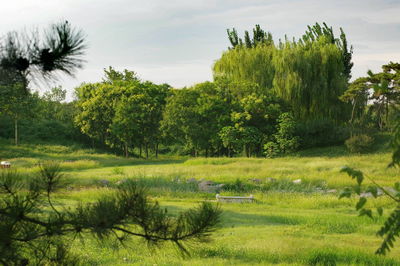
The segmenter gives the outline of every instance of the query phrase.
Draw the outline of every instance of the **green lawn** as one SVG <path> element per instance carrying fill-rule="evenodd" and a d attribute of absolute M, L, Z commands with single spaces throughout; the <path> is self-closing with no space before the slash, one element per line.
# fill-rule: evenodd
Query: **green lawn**
<path fill-rule="evenodd" d="M 338 193 L 325 193 L 330 189 L 339 189 L 355 183 L 348 176 L 339 172 L 341 167 L 345 165 L 358 168 L 386 187 L 399 180 L 399 169 L 391 169 L 385 168 L 390 159 L 390 152 L 382 152 L 364 155 L 350 155 L 341 147 L 319 149 L 300 153 L 296 156 L 272 159 L 240 158 L 203 158 L 165 157 L 149 160 L 127 159 L 80 148 L 51 145 L 24 145 L 16 147 L 0 141 L 0 158 L 10 160 L 21 173 L 33 174 L 37 169 L 37 163 L 43 160 L 59 160 L 70 183 L 56 195 L 59 207 L 72 206 L 80 201 L 93 201 L 102 194 L 111 192 L 116 181 L 128 178 L 133 178 L 147 186 L 151 197 L 167 208 L 172 214 L 180 210 L 191 207 L 204 200 L 215 200 L 215 193 L 199 192 L 197 186 L 186 182 L 189 178 L 204 179 L 226 184 L 227 190 L 219 192 L 223 194 L 247 195 L 253 194 L 257 200 L 255 203 L 222 203 L 223 221 L 221 227 L 214 235 L 212 242 L 201 244 L 191 243 L 191 257 L 183 257 L 174 246 L 167 244 L 161 248 L 149 248 L 140 240 L 135 239 L 129 242 L 127 248 L 120 248 L 112 241 L 101 244 L 89 238 L 85 239 L 84 244 L 78 239 L 72 242 L 74 252 L 80 255 L 85 265 L 230 265 L 266 265 L 270 264 L 293 265 L 365 265 L 400 265 L 400 247 L 395 247 L 387 257 L 374 256 L 374 252 L 381 242 L 374 234 L 385 219 L 381 218 L 374 220 L 358 216 L 354 208 L 356 198 L 338 200 Z M 389 201 L 382 198 L 369 203 L 372 207 L 387 206 Z M 291 180 L 302 178 L 302 184 L 294 185 Z M 252 178 L 258 178 L 262 183 L 248 181 Z M 102 180 L 110 180 L 109 186 L 104 186 Z M 266 178 L 275 178 L 277 182 L 269 182 Z"/>

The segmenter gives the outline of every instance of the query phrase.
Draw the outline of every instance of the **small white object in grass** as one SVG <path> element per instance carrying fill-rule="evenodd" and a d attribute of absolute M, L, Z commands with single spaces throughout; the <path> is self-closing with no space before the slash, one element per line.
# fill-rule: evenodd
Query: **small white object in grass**
<path fill-rule="evenodd" d="M 301 179 L 298 179 L 291 181 L 295 184 L 301 184 L 302 182 L 302 180 Z"/>
<path fill-rule="evenodd" d="M 7 161 L 1 161 L 0 166 L 1 164 L 1 168 L 10 168 L 11 167 L 11 163 Z"/>

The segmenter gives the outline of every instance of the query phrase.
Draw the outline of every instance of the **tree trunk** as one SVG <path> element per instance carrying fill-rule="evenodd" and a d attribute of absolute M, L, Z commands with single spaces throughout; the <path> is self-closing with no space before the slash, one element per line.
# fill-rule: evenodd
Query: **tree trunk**
<path fill-rule="evenodd" d="M 354 100 L 353 105 L 351 116 L 350 122 L 351 132 L 350 131 L 351 138 L 353 136 L 354 126 L 353 124 L 355 112 L 356 102 L 356 100 Z"/>
<path fill-rule="evenodd" d="M 128 148 L 128 144 L 129 143 L 125 142 L 125 157 L 128 158 L 129 156 Z"/>
<path fill-rule="evenodd" d="M 146 158 L 147 160 L 149 156 L 148 147 L 148 143 L 145 144 L 145 145 Z"/>
<path fill-rule="evenodd" d="M 141 159 L 142 155 L 142 146 L 140 143 L 139 150 L 139 156 Z"/>
<path fill-rule="evenodd" d="M 388 118 L 389 112 L 389 99 L 387 96 L 386 103 L 386 129 L 388 125 L 388 120 L 389 116 Z"/>
<path fill-rule="evenodd" d="M 15 129 L 14 133 L 15 141 L 15 145 L 18 145 L 18 120 L 16 117 L 14 120 L 14 129 Z"/>
<path fill-rule="evenodd" d="M 157 159 L 158 157 L 158 143 L 156 143 L 155 148 L 155 155 Z"/>

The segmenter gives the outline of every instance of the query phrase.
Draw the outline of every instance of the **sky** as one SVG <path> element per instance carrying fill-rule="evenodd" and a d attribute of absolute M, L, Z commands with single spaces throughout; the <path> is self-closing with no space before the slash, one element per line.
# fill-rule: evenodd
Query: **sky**
<path fill-rule="evenodd" d="M 338 32 L 340 27 L 344 29 L 349 43 L 354 46 L 353 63 L 353 78 L 364 76 L 367 70 L 380 71 L 380 66 L 390 61 L 400 61 L 400 0 L 337 0 L 333 1 L 321 0 L 206 0 L 202 1 L 190 0 L 69 0 L 15 0 L 2 2 L 0 10 L 0 36 L 14 30 L 30 29 L 34 27 L 47 28 L 51 23 L 67 20 L 74 26 L 83 30 L 87 37 L 88 48 L 85 57 L 86 62 L 83 69 L 79 70 L 74 77 L 61 76 L 54 84 L 36 85 L 42 92 L 57 84 L 68 90 L 68 98 L 72 100 L 73 90 L 83 82 L 93 82 L 100 81 L 103 75 L 103 69 L 112 66 L 118 70 L 128 69 L 137 72 L 140 78 L 158 83 L 167 83 L 174 87 L 179 88 L 212 79 L 212 65 L 230 45 L 226 33 L 227 28 L 236 28 L 241 36 L 245 30 L 250 30 L 258 23 L 263 29 L 271 32 L 275 40 L 283 39 L 285 34 L 289 37 L 301 37 L 309 25 L 319 22 L 325 22 Z"/>

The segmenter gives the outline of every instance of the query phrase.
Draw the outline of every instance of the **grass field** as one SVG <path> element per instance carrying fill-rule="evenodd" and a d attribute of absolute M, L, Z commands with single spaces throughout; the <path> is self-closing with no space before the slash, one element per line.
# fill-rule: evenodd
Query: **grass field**
<path fill-rule="evenodd" d="M 224 195 L 254 195 L 257 201 L 253 203 L 222 203 L 223 221 L 221 227 L 214 235 L 212 243 L 191 244 L 191 257 L 183 257 L 174 246 L 167 244 L 160 249 L 148 247 L 140 240 L 132 240 L 126 248 L 118 248 L 115 242 L 100 243 L 88 237 L 83 243 L 78 240 L 72 242 L 74 252 L 80 255 L 85 265 L 247 265 L 400 265 L 400 247 L 395 247 L 387 257 L 375 256 L 374 252 L 381 242 L 375 235 L 384 218 L 371 219 L 357 216 L 354 206 L 357 198 L 337 200 L 340 189 L 355 184 L 348 176 L 339 172 L 342 166 L 346 165 L 360 169 L 386 187 L 399 180 L 399 169 L 386 168 L 391 154 L 384 150 L 368 155 L 349 155 L 342 146 L 306 151 L 293 156 L 273 159 L 239 158 L 206 158 L 164 157 L 148 160 L 128 159 L 71 146 L 43 145 L 23 145 L 16 147 L 3 141 L 0 145 L 0 158 L 9 160 L 20 173 L 34 174 L 41 160 L 55 160 L 60 162 L 68 181 L 66 187 L 56 194 L 59 208 L 71 206 L 80 201 L 88 202 L 113 191 L 113 186 L 119 181 L 130 177 L 147 186 L 151 197 L 167 208 L 172 214 L 186 208 L 192 207 L 203 200 L 215 200 L 215 193 L 200 192 L 195 184 L 186 182 L 189 178 L 203 179 L 225 184 L 225 189 L 219 192 Z M 388 206 L 389 202 L 384 197 L 370 203 L 373 207 Z M 303 183 L 295 185 L 290 181 L 301 178 Z M 276 182 L 270 182 L 267 178 L 275 178 Z M 333 189 L 338 191 L 331 193 L 325 192 Z"/>

